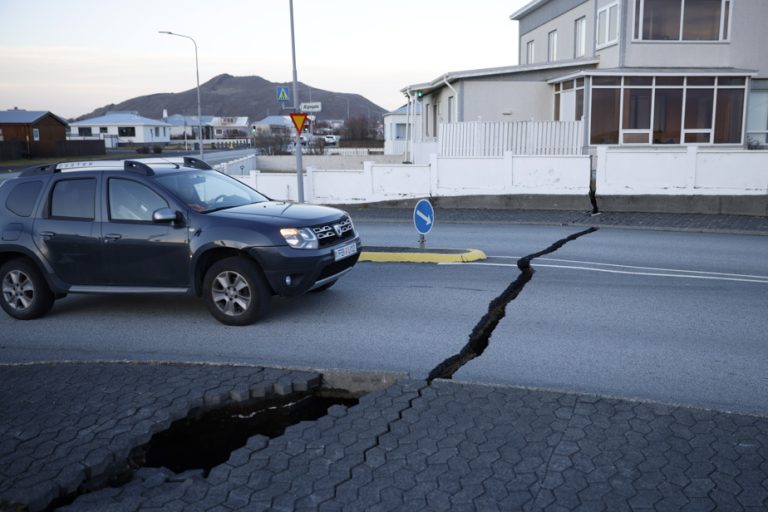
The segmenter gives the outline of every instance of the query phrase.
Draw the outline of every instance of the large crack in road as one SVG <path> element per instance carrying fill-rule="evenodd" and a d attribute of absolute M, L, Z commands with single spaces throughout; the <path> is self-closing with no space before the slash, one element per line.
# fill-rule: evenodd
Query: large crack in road
<path fill-rule="evenodd" d="M 519 295 L 527 284 L 532 278 L 535 272 L 530 263 L 534 259 L 555 252 L 567 243 L 598 230 L 595 226 L 559 240 L 547 248 L 519 259 L 516 264 L 521 273 L 502 293 L 490 302 L 488 311 L 475 326 L 465 346 L 457 353 L 449 357 L 437 365 L 428 375 L 427 382 L 431 383 L 435 379 L 451 379 L 456 372 L 467 363 L 483 354 L 489 344 L 491 336 L 499 323 L 505 317 L 507 305 Z"/>

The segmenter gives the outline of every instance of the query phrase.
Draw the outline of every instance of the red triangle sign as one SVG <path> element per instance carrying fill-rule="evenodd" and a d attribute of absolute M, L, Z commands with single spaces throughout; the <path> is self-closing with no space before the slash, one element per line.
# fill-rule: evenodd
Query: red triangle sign
<path fill-rule="evenodd" d="M 296 128 L 298 133 L 301 134 L 302 132 L 308 116 L 304 113 L 289 113 L 290 116 L 294 125 Z"/>

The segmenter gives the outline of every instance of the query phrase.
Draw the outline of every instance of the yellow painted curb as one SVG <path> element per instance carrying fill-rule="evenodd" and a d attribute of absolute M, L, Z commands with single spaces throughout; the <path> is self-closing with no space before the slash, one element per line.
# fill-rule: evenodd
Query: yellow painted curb
<path fill-rule="evenodd" d="M 483 251 L 474 249 L 469 249 L 464 252 L 455 254 L 434 252 L 385 252 L 363 251 L 360 256 L 359 261 L 378 262 L 419 263 L 464 263 L 488 259 L 486 255 Z"/>

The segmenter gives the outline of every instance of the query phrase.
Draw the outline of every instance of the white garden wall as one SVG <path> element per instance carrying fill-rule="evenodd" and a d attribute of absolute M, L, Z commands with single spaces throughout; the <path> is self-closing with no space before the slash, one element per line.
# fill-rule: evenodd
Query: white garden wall
<path fill-rule="evenodd" d="M 377 164 L 365 162 L 362 170 L 309 168 L 304 176 L 304 193 L 306 202 L 328 204 L 352 204 L 435 196 L 539 194 L 544 195 L 586 195 L 589 189 L 590 161 L 587 156 L 555 157 L 539 157 L 517 156 L 508 153 L 502 158 L 433 157 L 430 165 Z M 297 200 L 297 178 L 295 173 L 265 173 L 251 170 L 247 175 L 235 176 L 273 199 Z"/>
<path fill-rule="evenodd" d="M 599 146 L 597 152 L 596 191 L 600 195 L 765 195 L 768 191 L 768 153 L 763 151 L 705 148 L 694 146 L 669 148 L 633 149 Z"/>

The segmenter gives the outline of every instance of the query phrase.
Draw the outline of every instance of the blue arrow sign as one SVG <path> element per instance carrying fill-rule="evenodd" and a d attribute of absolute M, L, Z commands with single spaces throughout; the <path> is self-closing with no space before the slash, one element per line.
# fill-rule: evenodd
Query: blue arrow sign
<path fill-rule="evenodd" d="M 416 231 L 422 235 L 428 234 L 431 230 L 435 221 L 435 217 L 433 208 L 429 200 L 425 199 L 421 199 L 415 206 L 413 216 L 414 224 Z"/>
<path fill-rule="evenodd" d="M 276 95 L 277 101 L 282 103 L 286 103 L 290 101 L 290 97 L 288 91 L 288 86 L 277 86 L 276 89 Z"/>

